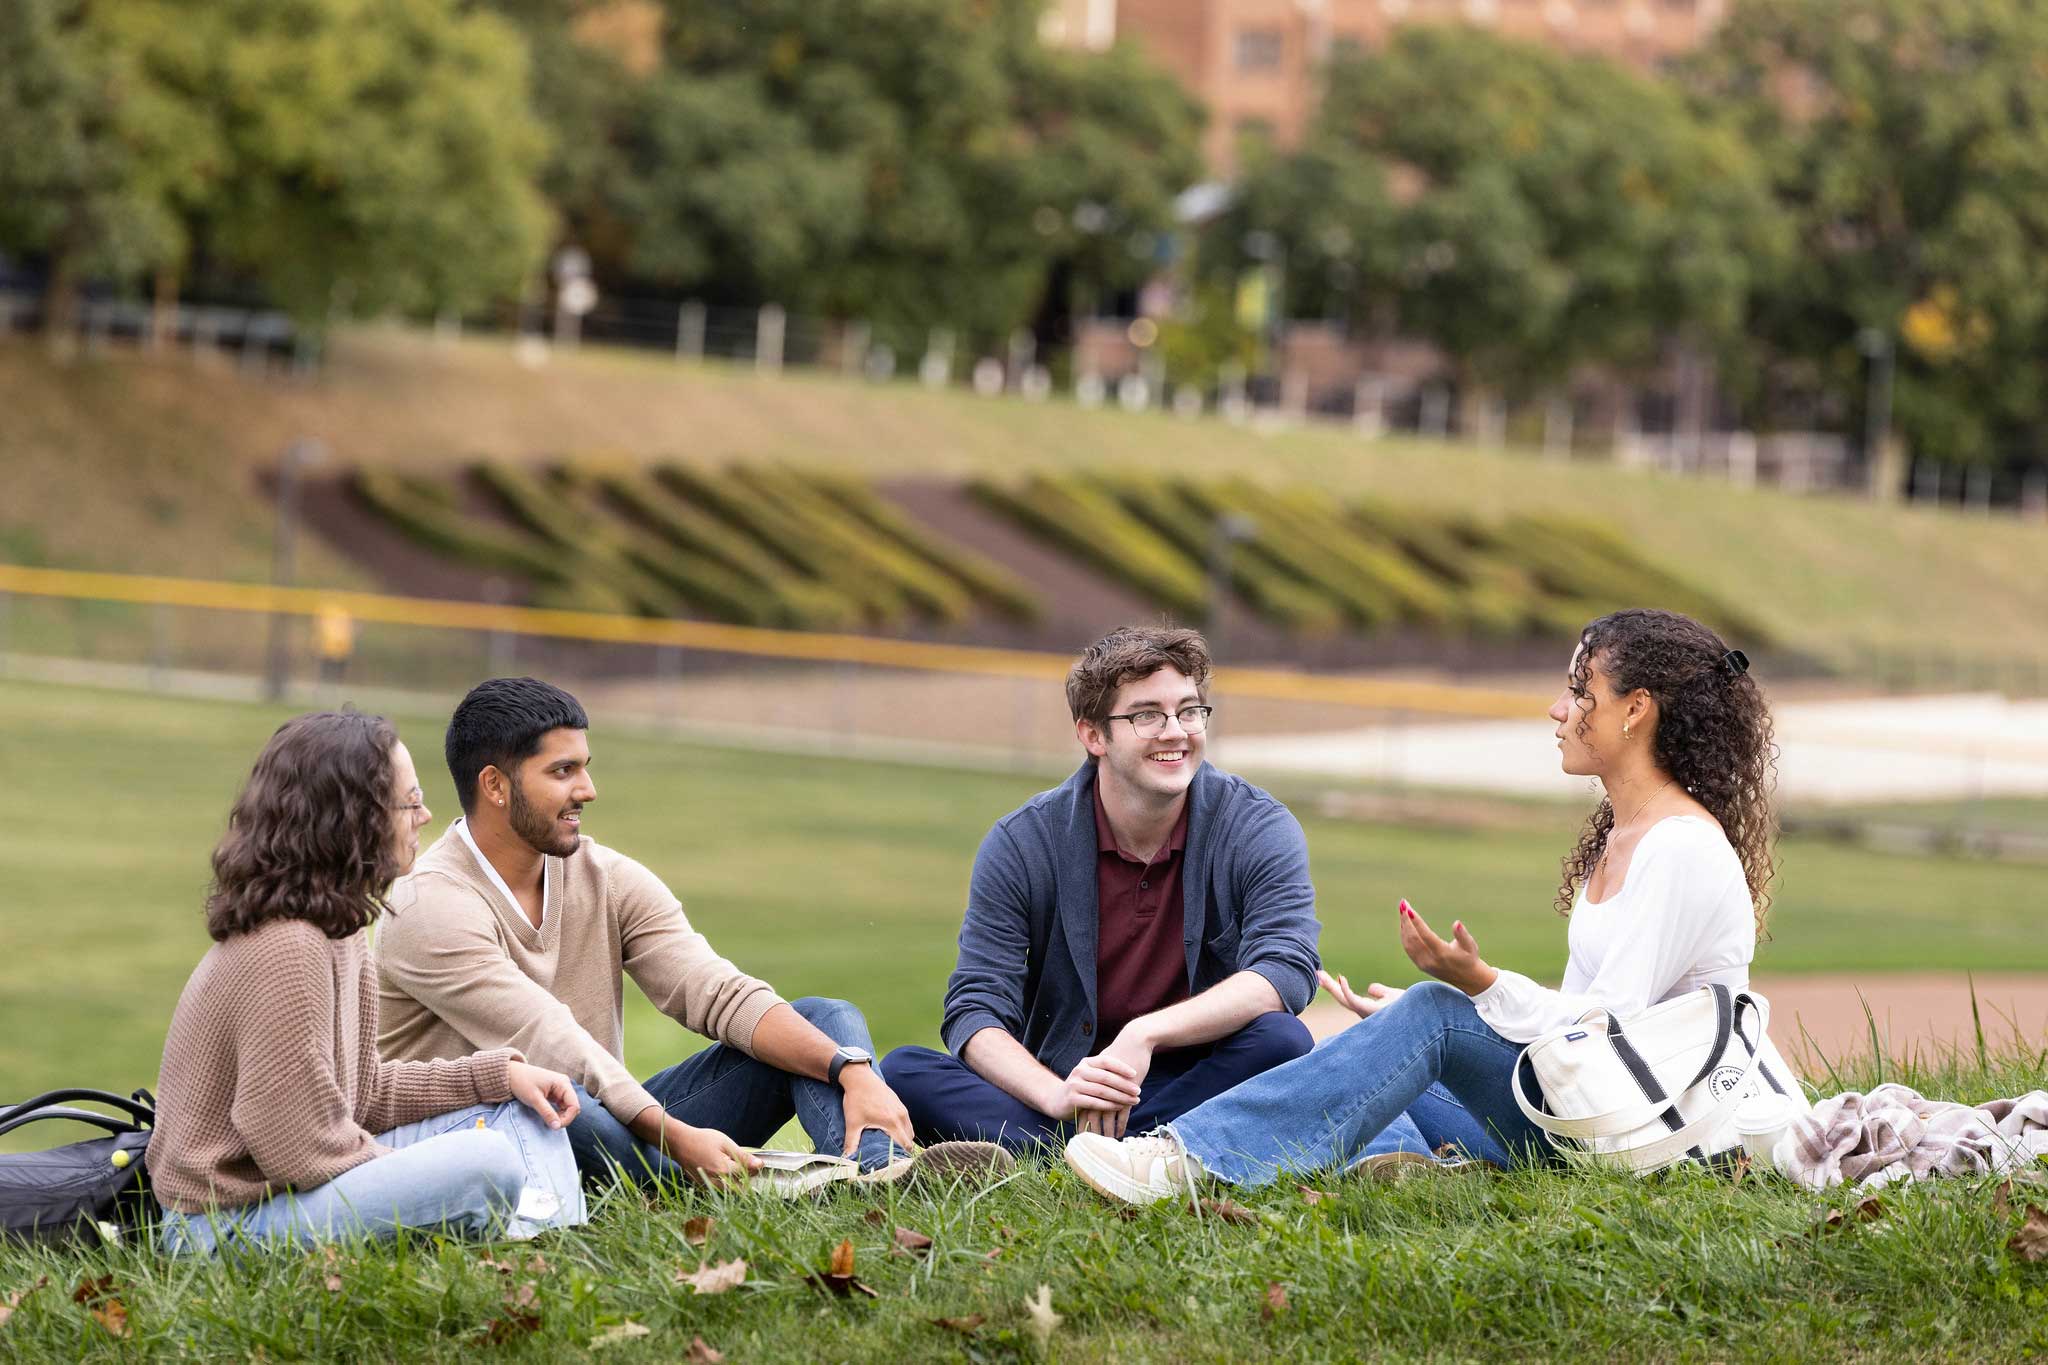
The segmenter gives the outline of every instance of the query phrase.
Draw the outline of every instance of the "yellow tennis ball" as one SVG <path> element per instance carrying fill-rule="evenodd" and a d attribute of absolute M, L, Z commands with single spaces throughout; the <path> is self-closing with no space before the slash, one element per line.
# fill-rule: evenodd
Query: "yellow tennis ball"
<path fill-rule="evenodd" d="M 113 1166 L 117 1168 L 126 1168 L 130 1163 L 130 1154 L 125 1150 L 117 1150 L 112 1153 L 110 1160 Z"/>

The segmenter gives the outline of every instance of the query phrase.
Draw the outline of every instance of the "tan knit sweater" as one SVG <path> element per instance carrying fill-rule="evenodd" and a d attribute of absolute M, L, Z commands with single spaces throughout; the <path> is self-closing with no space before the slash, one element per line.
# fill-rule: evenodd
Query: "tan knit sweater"
<path fill-rule="evenodd" d="M 365 932 L 334 941 L 306 920 L 274 920 L 211 947 L 194 970 L 176 1007 L 165 1044 L 155 1127 L 146 1158 L 155 1195 L 168 1208 L 189 1213 L 244 1206 L 288 1188 L 311 1189 L 386 1151 L 371 1135 L 466 1106 L 509 1099 L 508 1068 L 519 1054 L 508 1049 L 431 1063 L 379 1061 L 375 969 Z"/>
<path fill-rule="evenodd" d="M 690 924 L 674 894 L 644 865 L 584 837 L 575 855 L 543 858 L 546 912 L 539 930 L 493 886 L 459 831 L 452 828 L 419 857 L 412 872 L 395 885 L 377 934 L 383 1055 L 416 1059 L 455 1056 L 479 1047 L 514 1046 L 535 1064 L 565 1072 L 624 1123 L 656 1102 L 624 1065 L 622 971 L 631 976 L 654 1005 L 685 1027 L 747 1052 L 760 1017 L 781 1001 L 771 987 L 724 960 Z"/>

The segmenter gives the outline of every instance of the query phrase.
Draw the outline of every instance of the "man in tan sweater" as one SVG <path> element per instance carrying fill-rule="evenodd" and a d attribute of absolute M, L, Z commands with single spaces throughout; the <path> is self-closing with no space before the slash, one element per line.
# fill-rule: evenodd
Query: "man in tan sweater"
<path fill-rule="evenodd" d="M 854 1155 L 868 1179 L 895 1180 L 915 1167 L 908 1113 L 877 1072 L 864 1018 L 845 1001 L 812 998 L 790 1002 L 716 953 L 689 922 L 676 898 L 645 866 L 580 834 L 581 811 L 597 794 L 590 777 L 587 715 L 572 696 L 544 682 L 521 677 L 480 683 L 456 708 L 446 736 L 446 755 L 464 814 L 395 886 L 378 937 L 382 1055 L 423 1061 L 504 1046 L 569 1075 L 589 1097 L 569 1131 L 581 1166 L 593 1178 L 622 1167 L 638 1179 L 680 1174 L 713 1181 L 759 1165 L 742 1147 L 760 1145 L 794 1114 L 819 1151 Z M 666 1014 L 716 1044 L 641 1084 L 623 1065 L 622 971 Z"/>

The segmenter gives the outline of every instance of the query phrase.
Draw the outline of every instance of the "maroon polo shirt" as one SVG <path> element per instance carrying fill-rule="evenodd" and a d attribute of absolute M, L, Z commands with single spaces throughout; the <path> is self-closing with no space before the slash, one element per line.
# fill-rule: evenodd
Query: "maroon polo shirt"
<path fill-rule="evenodd" d="M 1097 881 L 1098 908 L 1098 1046 L 1106 1046 L 1129 1021 L 1188 998 L 1183 932 L 1182 876 L 1188 817 L 1186 801 L 1169 838 L 1150 863 L 1120 848 L 1103 806 L 1098 782 L 1093 796 L 1098 846 Z"/>

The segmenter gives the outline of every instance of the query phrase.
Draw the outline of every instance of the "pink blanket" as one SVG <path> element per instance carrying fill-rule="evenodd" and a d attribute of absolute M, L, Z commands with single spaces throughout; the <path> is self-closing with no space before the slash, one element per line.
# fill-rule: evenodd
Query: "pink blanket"
<path fill-rule="evenodd" d="M 1773 1149 L 1774 1164 L 1786 1175 L 1816 1190 L 1854 1181 L 1865 1189 L 1940 1175 L 1965 1175 L 2003 1172 L 2048 1155 L 2048 1091 L 2036 1090 L 2018 1098 L 1996 1099 L 1977 1105 L 1928 1100 L 1902 1084 L 1882 1084 L 1866 1094 L 1852 1091 L 1816 1102 L 1809 1113 L 1800 1116 Z"/>

